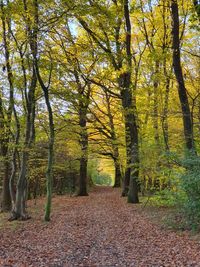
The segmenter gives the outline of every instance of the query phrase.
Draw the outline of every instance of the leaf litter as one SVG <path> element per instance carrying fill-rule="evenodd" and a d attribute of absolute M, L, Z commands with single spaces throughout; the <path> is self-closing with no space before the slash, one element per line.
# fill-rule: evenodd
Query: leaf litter
<path fill-rule="evenodd" d="M 125 198 L 120 198 L 120 190 L 107 187 L 97 187 L 90 193 L 89 197 L 79 197 L 61 196 L 53 198 L 53 204 L 51 222 L 47 223 L 43 222 L 43 208 L 45 199 L 38 199 L 36 207 L 33 201 L 28 202 L 28 209 L 31 211 L 32 219 L 25 222 L 20 222 L 15 225 L 6 221 L 0 231 L 0 266 L 7 267 L 70 267 L 76 266 L 91 267 L 110 267 L 115 266 L 126 267 L 200 267 L 200 243 L 195 240 L 191 240 L 187 233 L 179 234 L 162 228 L 158 225 L 152 222 L 141 209 L 140 205 L 127 204 Z"/>

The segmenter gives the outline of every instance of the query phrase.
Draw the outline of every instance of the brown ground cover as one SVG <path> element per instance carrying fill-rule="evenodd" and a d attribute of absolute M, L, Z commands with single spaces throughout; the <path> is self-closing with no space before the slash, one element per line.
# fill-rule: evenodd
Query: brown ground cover
<path fill-rule="evenodd" d="M 31 211 L 32 219 L 25 222 L 7 222 L 5 217 L 1 214 L 0 233 L 0 266 L 29 266 L 40 267 L 45 266 L 49 267 L 80 266 L 91 267 L 96 266 L 103 267 L 118 266 L 123 267 L 127 266 L 142 267 L 184 267 L 200 266 L 200 242 L 192 240 L 186 232 L 179 234 L 169 230 L 163 229 L 157 224 L 152 222 L 148 215 L 142 210 L 141 205 L 135 205 L 127 204 L 125 199 L 120 197 L 120 193 L 118 189 L 102 187 L 97 187 L 94 191 L 90 193 L 89 197 L 80 197 L 76 198 L 67 196 L 57 197 L 53 198 L 53 208 L 52 219 L 50 223 L 43 222 L 42 217 L 43 216 L 42 209 L 44 205 L 44 199 L 38 200 L 35 207 L 33 202 L 29 202 L 29 210 Z"/>

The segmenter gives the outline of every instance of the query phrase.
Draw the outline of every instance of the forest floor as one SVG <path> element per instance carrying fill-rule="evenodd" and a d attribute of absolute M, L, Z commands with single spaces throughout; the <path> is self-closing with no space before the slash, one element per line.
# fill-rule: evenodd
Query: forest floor
<path fill-rule="evenodd" d="M 44 199 L 38 199 L 36 206 L 32 200 L 28 204 L 28 209 L 31 213 L 32 219 L 24 222 L 7 222 L 6 220 L 8 215 L 0 215 L 0 266 L 9 267 L 13 266 L 56 267 L 67 266 L 71 267 L 76 266 L 95 267 L 93 266 L 105 267 L 118 266 L 123 267 L 127 266 L 140 267 L 184 267 L 200 266 L 200 241 L 191 239 L 188 232 L 177 233 L 163 228 L 153 220 L 149 216 L 141 204 L 137 205 L 127 204 L 125 198 L 121 198 L 119 190 L 106 187 L 97 187 L 90 193 L 89 197 L 77 197 L 62 196 L 53 198 L 53 209 L 51 222 L 47 223 L 43 222 L 43 215 Z"/>

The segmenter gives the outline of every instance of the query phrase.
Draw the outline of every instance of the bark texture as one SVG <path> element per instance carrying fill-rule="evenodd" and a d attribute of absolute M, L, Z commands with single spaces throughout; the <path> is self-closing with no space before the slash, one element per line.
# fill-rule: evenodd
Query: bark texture
<path fill-rule="evenodd" d="M 88 196 L 87 188 L 88 184 L 87 177 L 88 154 L 88 143 L 87 122 L 87 115 L 89 103 L 89 99 L 91 90 L 90 85 L 87 81 L 84 87 L 81 83 L 80 81 L 80 77 L 78 76 L 78 72 L 75 71 L 75 75 L 77 83 L 79 96 L 79 116 L 80 136 L 80 141 L 79 139 L 81 150 L 80 165 L 79 184 L 77 196 Z"/>
<path fill-rule="evenodd" d="M 194 143 L 193 132 L 193 128 L 191 115 L 187 92 L 185 85 L 181 63 L 180 47 L 179 30 L 179 12 L 177 0 L 172 0 L 171 4 L 172 26 L 173 49 L 173 65 L 174 71 L 178 85 L 178 91 L 180 103 L 181 105 L 183 122 L 186 147 L 189 150 L 195 150 Z"/>
<path fill-rule="evenodd" d="M 14 101 L 14 96 L 13 75 L 10 60 L 10 36 L 9 32 L 10 24 L 9 18 L 7 18 L 5 11 L 5 5 L 3 0 L 1 0 L 0 4 L 1 10 L 2 33 L 3 44 L 5 59 L 5 69 L 7 74 L 7 78 L 9 85 L 9 102 L 7 110 L 3 110 L 3 105 L 1 95 L 0 96 L 0 125 L 1 135 L 0 139 L 1 143 L 1 155 L 3 158 L 4 171 L 3 182 L 2 187 L 3 185 L 1 203 L 1 207 L 2 211 L 9 211 L 11 208 L 11 199 L 9 189 L 9 178 L 10 172 L 9 155 L 8 157 L 9 149 L 9 144 L 11 132 L 10 131 L 12 115 L 13 111 Z"/>
<path fill-rule="evenodd" d="M 129 166 L 130 170 L 130 178 L 128 196 L 128 203 L 139 203 L 138 193 L 138 189 L 139 167 L 139 157 L 138 136 L 138 132 L 136 116 L 136 103 L 132 103 L 135 98 L 132 93 L 133 91 L 131 80 L 132 63 L 131 42 L 131 26 L 129 10 L 129 0 L 124 0 L 124 13 L 126 29 L 126 50 L 127 72 L 122 75 L 121 79 L 121 89 L 122 105 L 124 109 L 125 113 L 125 118 L 126 140 L 128 163 L 130 162 L 132 164 Z"/>

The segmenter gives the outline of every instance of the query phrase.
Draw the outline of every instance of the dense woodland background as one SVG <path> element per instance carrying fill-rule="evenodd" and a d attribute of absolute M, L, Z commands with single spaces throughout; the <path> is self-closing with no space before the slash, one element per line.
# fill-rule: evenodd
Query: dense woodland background
<path fill-rule="evenodd" d="M 25 200 L 47 194 L 45 221 L 50 219 L 52 193 L 59 194 L 69 193 L 83 196 L 88 194 L 89 186 L 100 184 L 122 187 L 122 196 L 127 196 L 130 203 L 139 203 L 139 195 L 152 195 L 163 196 L 175 205 L 182 204 L 190 222 L 198 221 L 200 217 L 200 160 L 198 155 L 200 150 L 200 61 L 199 40 L 200 4 L 198 0 L 101 0 L 97 1 L 61 0 L 0 0 L 0 7 L 0 157 L 0 181 L 2 194 L 1 203 L 2 211 L 11 211 L 11 219 L 28 219 L 29 215 L 26 210 Z"/>

